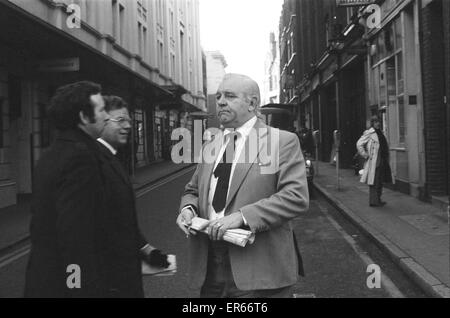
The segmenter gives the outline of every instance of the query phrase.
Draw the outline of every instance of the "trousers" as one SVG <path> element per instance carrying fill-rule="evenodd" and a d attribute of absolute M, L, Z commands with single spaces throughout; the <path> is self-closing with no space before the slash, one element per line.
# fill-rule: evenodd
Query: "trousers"
<path fill-rule="evenodd" d="M 228 243 L 221 241 L 216 242 L 210 241 L 208 257 L 207 273 L 205 281 L 201 289 L 200 296 L 202 298 L 291 298 L 293 286 L 290 286 L 276 289 L 245 291 L 239 290 L 235 284 L 230 262 L 228 251 Z"/>
<path fill-rule="evenodd" d="M 369 187 L 369 204 L 372 205 L 377 205 L 381 204 L 381 198 L 383 190 L 383 182 L 382 177 L 384 174 L 384 166 L 385 165 L 381 164 L 376 168 L 374 180 L 374 184 L 370 186 Z"/>

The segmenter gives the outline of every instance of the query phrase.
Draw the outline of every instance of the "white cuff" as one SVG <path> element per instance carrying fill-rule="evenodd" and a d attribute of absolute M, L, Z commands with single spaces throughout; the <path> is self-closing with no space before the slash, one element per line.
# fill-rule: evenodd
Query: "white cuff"
<path fill-rule="evenodd" d="M 239 211 L 241 215 L 245 226 L 248 226 L 248 223 L 243 214 L 241 210 L 239 210 Z"/>
<path fill-rule="evenodd" d="M 195 210 L 193 206 L 192 205 L 188 205 L 186 206 L 179 212 L 182 213 L 186 210 L 188 210 L 192 213 L 194 217 L 197 217 L 197 213 L 196 215 Z"/>

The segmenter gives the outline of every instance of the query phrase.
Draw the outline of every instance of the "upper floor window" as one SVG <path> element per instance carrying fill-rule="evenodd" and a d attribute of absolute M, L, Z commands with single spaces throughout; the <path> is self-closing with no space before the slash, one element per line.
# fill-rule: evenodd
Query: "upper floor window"
<path fill-rule="evenodd" d="M 122 45 L 124 44 L 125 24 L 125 7 L 123 3 L 119 0 L 113 0 L 112 3 L 112 26 L 113 36 L 118 44 Z"/>
<path fill-rule="evenodd" d="M 148 48 L 147 41 L 147 28 L 140 22 L 138 22 L 138 42 L 139 50 L 139 54 L 145 61 L 147 58 L 147 52 Z"/>

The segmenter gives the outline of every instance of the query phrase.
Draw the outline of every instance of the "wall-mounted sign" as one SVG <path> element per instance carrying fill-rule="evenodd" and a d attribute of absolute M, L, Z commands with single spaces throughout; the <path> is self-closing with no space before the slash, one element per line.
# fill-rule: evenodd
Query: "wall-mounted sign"
<path fill-rule="evenodd" d="M 338 6 L 343 6 L 347 7 L 358 6 L 364 6 L 376 3 L 376 1 L 374 0 L 336 0 L 337 7 Z"/>
<path fill-rule="evenodd" d="M 54 59 L 48 60 L 43 60 L 38 63 L 38 71 L 41 72 L 75 72 L 80 70 L 80 60 L 77 56 L 77 58 Z"/>
<path fill-rule="evenodd" d="M 417 105 L 417 95 L 409 95 L 408 98 L 409 105 Z"/>

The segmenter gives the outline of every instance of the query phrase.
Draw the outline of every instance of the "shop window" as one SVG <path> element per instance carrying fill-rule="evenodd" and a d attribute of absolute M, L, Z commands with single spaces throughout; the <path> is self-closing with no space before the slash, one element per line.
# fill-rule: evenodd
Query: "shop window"
<path fill-rule="evenodd" d="M 382 31 L 378 37 L 378 59 L 381 60 L 385 58 L 386 56 L 385 38 L 385 33 L 383 32 Z"/>
<path fill-rule="evenodd" d="M 399 136 L 399 143 L 405 143 L 406 131 L 405 115 L 404 102 L 404 98 L 405 97 L 401 96 L 399 97 L 398 98 L 398 108 Z"/>
<path fill-rule="evenodd" d="M 402 27 L 401 20 L 400 18 L 397 18 L 394 23 L 395 25 L 395 45 L 397 50 L 400 49 L 402 49 L 403 45 Z"/>
<path fill-rule="evenodd" d="M 387 77 L 387 90 L 388 106 L 391 107 L 395 107 L 397 99 L 396 80 L 395 58 L 392 58 L 387 61 L 386 69 Z"/>
<path fill-rule="evenodd" d="M 388 56 L 394 53 L 395 39 L 395 37 L 394 24 L 391 25 L 385 28 L 384 33 L 384 38 L 386 53 Z"/>
<path fill-rule="evenodd" d="M 405 142 L 406 136 L 405 107 L 404 97 L 405 99 L 404 90 L 403 59 L 402 51 L 399 51 L 398 53 L 390 58 L 385 62 L 380 64 L 373 69 L 374 86 L 373 91 L 374 100 L 373 101 L 378 107 L 378 111 L 385 112 L 389 109 L 389 120 L 392 121 L 390 128 L 396 127 L 396 131 L 392 131 L 391 138 L 396 141 L 399 146 L 402 146 Z M 386 130 L 388 126 L 384 125 Z"/>
<path fill-rule="evenodd" d="M 384 63 L 380 65 L 379 70 L 379 107 L 382 108 L 387 106 L 386 101 L 387 94 L 386 89 L 386 64 Z"/>
<path fill-rule="evenodd" d="M 403 55 L 401 51 L 400 53 L 396 55 L 397 61 L 397 88 L 398 92 L 397 94 L 399 95 L 404 93 L 404 86 L 403 67 Z"/>

